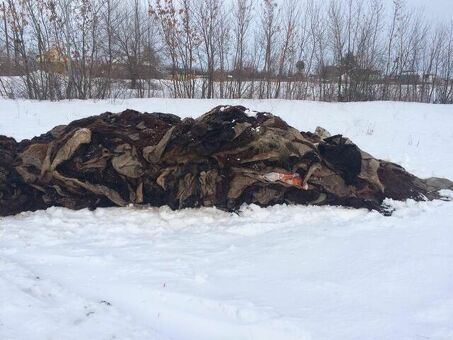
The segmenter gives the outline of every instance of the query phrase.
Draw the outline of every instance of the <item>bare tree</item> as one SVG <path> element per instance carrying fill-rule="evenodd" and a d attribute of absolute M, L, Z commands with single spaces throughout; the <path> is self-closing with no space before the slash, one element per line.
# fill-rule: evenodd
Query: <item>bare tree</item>
<path fill-rule="evenodd" d="M 200 61 L 201 63 L 205 63 L 205 67 L 207 76 L 207 91 L 206 98 L 213 98 L 214 92 L 214 75 L 216 64 L 216 58 L 218 55 L 218 45 L 216 42 L 220 34 L 220 15 L 221 7 L 220 0 L 200 0 L 197 9 L 197 21 L 198 27 L 202 41 L 203 57 Z M 203 90 L 202 98 L 206 97 Z"/>
<path fill-rule="evenodd" d="M 271 82 L 275 69 L 277 38 L 277 36 L 280 31 L 280 24 L 279 19 L 280 9 L 274 0 L 263 0 L 262 4 L 260 26 L 260 37 L 264 63 L 262 70 L 263 76 L 260 85 L 259 98 L 272 98 L 271 91 L 272 89 Z"/>
<path fill-rule="evenodd" d="M 453 103 L 453 51 L 453 21 L 451 21 L 449 26 L 445 32 L 448 32 L 446 41 L 442 49 L 441 55 L 440 76 L 440 82 L 438 98 L 437 102 L 445 104 L 448 103 Z"/>
<path fill-rule="evenodd" d="M 233 10 L 233 45 L 234 51 L 233 69 L 236 80 L 237 88 L 234 95 L 235 98 L 241 98 L 243 95 L 243 85 L 244 75 L 245 57 L 247 52 L 248 36 L 252 19 L 252 4 L 251 0 L 235 0 Z"/>
<path fill-rule="evenodd" d="M 112 96 L 160 96 L 216 98 L 272 98 L 355 101 L 360 100 L 404 100 L 447 103 L 452 101 L 452 25 L 433 25 L 418 12 L 411 11 L 405 0 L 392 0 L 391 11 L 386 10 L 384 0 L 303 0 L 234 0 L 230 3 L 216 0 L 0 0 L 0 55 L 1 95 L 54 100 L 66 98 L 104 98 Z"/>
<path fill-rule="evenodd" d="M 281 85 L 285 72 L 287 76 L 286 78 L 287 85 L 285 95 L 287 99 L 291 99 L 290 92 L 291 94 L 291 78 L 288 76 L 292 76 L 294 65 L 295 67 L 296 43 L 298 32 L 297 19 L 300 14 L 297 2 L 286 0 L 284 3 L 283 8 L 282 37 L 281 45 L 279 49 L 277 79 L 276 87 L 274 97 L 279 98 L 281 94 Z"/>
<path fill-rule="evenodd" d="M 231 47 L 230 45 L 231 39 L 230 35 L 231 31 L 229 26 L 229 22 L 231 19 L 224 5 L 220 7 L 220 8 L 217 39 L 218 60 L 219 66 L 219 75 L 218 79 L 219 83 L 219 95 L 221 99 L 226 97 L 225 85 L 224 85 L 227 78 L 227 69 L 229 68 L 228 61 L 228 56 L 230 52 Z"/>
<path fill-rule="evenodd" d="M 0 9 L 1 9 L 3 25 L 4 41 L 5 48 L 6 52 L 6 61 L 9 67 L 10 57 L 10 49 L 9 36 L 7 18 L 7 7 L 5 1 L 2 1 Z"/>

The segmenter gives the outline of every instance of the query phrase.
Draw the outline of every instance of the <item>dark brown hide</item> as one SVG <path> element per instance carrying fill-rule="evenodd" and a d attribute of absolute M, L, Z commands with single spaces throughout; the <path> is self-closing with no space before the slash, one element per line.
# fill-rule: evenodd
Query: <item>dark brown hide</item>
<path fill-rule="evenodd" d="M 134 205 L 169 206 L 174 209 L 190 207 L 211 206 L 230 211 L 236 210 L 244 203 L 253 203 L 262 206 L 285 203 L 292 204 L 335 205 L 382 210 L 384 198 L 421 200 L 439 198 L 438 189 L 453 187 L 451 181 L 440 179 L 421 180 L 397 165 L 376 159 L 362 151 L 348 139 L 339 135 L 325 138 L 323 134 L 302 133 L 291 127 L 280 118 L 268 113 L 259 113 L 254 117 L 247 116 L 245 107 L 231 107 L 218 107 L 196 119 L 189 118 L 182 120 L 174 115 L 158 113 L 141 113 L 130 110 L 118 114 L 108 113 L 75 121 L 66 126 L 60 126 L 39 137 L 18 143 L 10 138 L 0 136 L 0 215 L 4 216 L 54 206 L 61 206 L 73 209 Z"/>

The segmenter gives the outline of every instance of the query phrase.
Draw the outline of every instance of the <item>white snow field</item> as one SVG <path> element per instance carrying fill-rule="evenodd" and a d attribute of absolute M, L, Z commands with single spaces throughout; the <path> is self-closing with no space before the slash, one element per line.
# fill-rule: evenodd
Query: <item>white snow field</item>
<path fill-rule="evenodd" d="M 453 202 L 389 202 L 396 210 L 390 218 L 375 212 L 334 207 L 278 206 L 264 209 L 245 205 L 239 214 L 231 214 L 212 209 L 173 211 L 167 208 L 151 209 L 117 208 L 75 211 L 57 208 L 0 219 L 0 340 L 122 339 L 229 340 L 253 339 L 258 340 L 302 339 L 453 340 Z M 151 112 L 156 111 L 170 112 L 185 116 L 197 116 L 219 104 L 241 104 L 253 110 L 274 112 L 301 130 L 314 130 L 318 124 L 335 133 L 343 133 L 374 156 L 399 163 L 421 177 L 438 176 L 453 178 L 453 107 L 389 102 L 341 104 L 287 101 L 227 101 L 148 99 L 111 102 L 68 101 L 59 103 L 0 100 L 0 133 L 23 139 L 45 132 L 56 125 L 108 110 L 116 112 L 128 108 Z M 452 198 L 453 192 L 444 192 Z"/>

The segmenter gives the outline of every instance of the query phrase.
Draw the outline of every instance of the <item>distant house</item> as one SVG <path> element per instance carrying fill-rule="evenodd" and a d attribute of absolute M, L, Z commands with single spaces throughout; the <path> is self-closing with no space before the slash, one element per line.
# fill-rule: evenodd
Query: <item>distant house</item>
<path fill-rule="evenodd" d="M 423 74 L 423 79 L 422 77 L 423 83 L 428 84 L 434 84 L 437 80 L 437 79 L 436 75 L 432 74 Z"/>
<path fill-rule="evenodd" d="M 58 64 L 62 63 L 63 64 L 69 61 L 69 57 L 65 54 L 58 48 L 55 47 L 45 51 L 41 54 L 36 56 L 36 61 L 39 63 L 51 63 Z"/>
<path fill-rule="evenodd" d="M 370 82 L 376 82 L 380 80 L 381 80 L 382 76 L 381 72 L 379 71 L 368 68 L 359 68 L 359 69 L 353 71 L 353 78 L 355 81 Z"/>
<path fill-rule="evenodd" d="M 13 70 L 13 66 L 10 60 L 7 59 L 7 57 L 0 54 L 0 76 L 9 76 L 16 75 L 12 72 Z"/>
<path fill-rule="evenodd" d="M 217 81 L 227 81 L 233 79 L 233 76 L 228 72 L 224 70 L 217 69 L 214 73 L 214 80 Z"/>
<path fill-rule="evenodd" d="M 396 76 L 395 79 L 398 83 L 405 85 L 415 85 L 420 83 L 420 75 L 413 71 L 403 71 L 401 74 Z"/>
<path fill-rule="evenodd" d="M 332 65 L 325 65 L 327 66 L 322 66 L 319 71 L 319 78 L 324 81 L 338 81 L 339 78 L 341 73 L 340 68 L 336 66 Z"/>
<path fill-rule="evenodd" d="M 70 59 L 67 55 L 62 52 L 61 49 L 55 47 L 45 51 L 41 54 L 36 56 L 36 61 L 39 66 L 43 69 L 50 72 L 63 73 L 65 69 L 65 65 L 67 64 Z"/>
<path fill-rule="evenodd" d="M 257 70 L 257 69 L 252 66 L 247 65 L 242 67 L 242 69 L 238 68 L 234 68 L 230 73 L 229 71 L 229 75 L 231 75 L 233 79 L 250 80 L 260 79 L 265 77 Z"/>
<path fill-rule="evenodd" d="M 341 67 L 332 65 L 327 65 L 320 68 L 319 78 L 324 81 L 337 82 L 340 78 L 343 83 L 352 81 L 361 82 L 374 82 L 379 81 L 382 77 L 381 72 L 379 71 L 368 68 L 353 68 L 348 72 L 342 69 Z"/>
<path fill-rule="evenodd" d="M 168 75 L 169 80 L 180 81 L 185 81 L 197 79 L 202 78 L 207 78 L 206 74 L 202 71 L 194 68 L 190 70 L 187 70 L 183 68 L 174 68 L 170 66 L 168 66 L 164 68 L 164 73 Z"/>

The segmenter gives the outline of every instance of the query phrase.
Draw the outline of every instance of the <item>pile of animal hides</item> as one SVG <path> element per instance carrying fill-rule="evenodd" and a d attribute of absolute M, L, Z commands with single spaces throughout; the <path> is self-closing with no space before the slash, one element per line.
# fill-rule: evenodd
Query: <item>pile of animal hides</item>
<path fill-rule="evenodd" d="M 12 138 L 0 135 L 0 217 L 57 206 L 75 209 L 133 205 L 140 206 L 168 206 L 174 209 L 193 207 L 215 207 L 228 211 L 237 211 L 244 203 L 265 206 L 279 204 L 330 205 L 372 209 L 385 212 L 383 202 L 387 197 L 396 200 L 430 200 L 442 198 L 439 189 L 453 189 L 453 182 L 440 178 L 421 179 L 412 175 L 396 164 L 376 159 L 342 135 L 331 136 L 321 127 L 314 133 L 298 131 L 280 118 L 269 113 L 257 113 L 252 116 L 246 108 L 239 106 L 224 107 L 220 106 L 196 119 L 188 118 L 182 119 L 172 114 L 154 113 L 140 113 L 129 109 L 121 113 L 107 113 L 75 121 L 65 126 L 58 126 L 47 133 L 29 140 L 17 142 Z"/>

